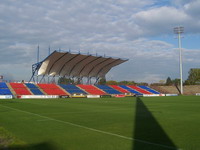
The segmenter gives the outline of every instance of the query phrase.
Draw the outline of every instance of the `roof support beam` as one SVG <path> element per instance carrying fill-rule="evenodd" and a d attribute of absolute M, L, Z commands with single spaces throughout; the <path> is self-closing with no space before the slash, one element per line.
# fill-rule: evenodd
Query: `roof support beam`
<path fill-rule="evenodd" d="M 78 56 L 78 54 L 77 54 L 75 55 L 73 55 L 75 56 L 71 58 L 71 59 L 64 63 L 64 65 L 63 65 L 58 73 L 59 76 L 60 74 L 63 70 L 64 66 L 65 68 L 65 65 Z M 65 76 L 64 74 L 63 76 Z"/>
<path fill-rule="evenodd" d="M 76 66 L 77 66 L 82 62 L 90 57 L 92 55 L 90 55 L 84 58 L 78 62 L 77 61 L 77 65 L 76 63 L 69 72 L 69 77 Z"/>
<path fill-rule="evenodd" d="M 88 63 L 80 70 L 79 75 L 80 77 L 81 75 L 85 69 L 89 64 L 91 64 L 101 58 L 103 57 L 97 57 L 97 58 L 93 60 Z"/>
<path fill-rule="evenodd" d="M 90 75 L 96 67 L 97 67 L 101 64 L 106 62 L 107 61 L 111 60 L 113 58 L 107 58 L 109 59 L 105 59 L 105 60 L 100 62 L 91 68 L 91 69 L 88 74 L 89 77 Z M 92 76 L 91 75 L 91 77 L 92 77 Z"/>
<path fill-rule="evenodd" d="M 66 55 L 69 54 L 67 53 L 69 52 L 65 53 L 54 62 L 50 68 L 48 72 L 48 76 L 50 74 L 51 70 L 56 63 Z"/>
<path fill-rule="evenodd" d="M 99 74 L 105 67 L 110 65 L 120 60 L 121 59 L 117 59 L 112 62 L 109 62 L 111 63 L 104 65 L 106 66 L 101 67 L 101 69 L 97 72 L 96 77 L 100 77 L 98 76 Z"/>

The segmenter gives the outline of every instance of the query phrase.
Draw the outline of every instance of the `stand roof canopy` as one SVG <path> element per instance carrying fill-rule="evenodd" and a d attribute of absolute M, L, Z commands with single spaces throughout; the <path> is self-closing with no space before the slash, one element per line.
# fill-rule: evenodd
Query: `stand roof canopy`
<path fill-rule="evenodd" d="M 128 59 L 114 58 L 111 57 L 97 56 L 89 54 L 88 55 L 79 53 L 63 52 L 54 51 L 54 52 L 50 54 L 47 58 L 40 62 L 40 66 L 38 69 L 38 75 L 57 76 L 75 77 L 80 78 L 85 77 L 89 78 L 90 77 L 101 78 L 105 77 L 105 76 L 113 67 L 125 62 L 129 60 Z"/>

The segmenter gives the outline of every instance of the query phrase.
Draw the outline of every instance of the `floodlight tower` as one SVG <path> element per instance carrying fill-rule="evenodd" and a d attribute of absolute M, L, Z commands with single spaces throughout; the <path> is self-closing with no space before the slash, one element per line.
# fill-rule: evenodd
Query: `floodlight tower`
<path fill-rule="evenodd" d="M 181 34 L 184 33 L 184 27 L 179 26 L 174 28 L 174 33 L 177 34 L 178 34 L 178 40 L 179 54 L 179 58 L 180 72 L 180 82 L 181 94 L 183 94 L 183 77 L 182 73 L 183 75 L 182 68 L 182 54 L 181 39 L 181 37 L 182 39 Z"/>

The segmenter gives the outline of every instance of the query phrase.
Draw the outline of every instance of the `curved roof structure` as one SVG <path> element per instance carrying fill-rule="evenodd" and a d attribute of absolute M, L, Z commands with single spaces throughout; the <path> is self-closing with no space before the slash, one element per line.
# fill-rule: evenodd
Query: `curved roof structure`
<path fill-rule="evenodd" d="M 61 52 L 55 51 L 52 53 L 45 59 L 39 64 L 41 64 L 38 70 L 38 75 L 58 76 L 77 77 L 79 78 L 84 77 L 94 77 L 98 78 L 105 77 L 106 73 L 114 67 L 128 60 L 129 59 L 124 59 L 107 57 L 90 55 L 91 54 L 86 55 L 78 53 L 76 54 L 68 52 Z"/>

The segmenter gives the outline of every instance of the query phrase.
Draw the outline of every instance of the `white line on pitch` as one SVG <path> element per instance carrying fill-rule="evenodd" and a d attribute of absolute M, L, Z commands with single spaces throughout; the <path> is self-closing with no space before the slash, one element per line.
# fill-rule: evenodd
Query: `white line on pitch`
<path fill-rule="evenodd" d="M 4 106 L 1 104 L 0 104 L 2 107 L 10 109 L 17 111 L 22 112 L 36 116 L 50 120 L 62 123 L 73 126 L 85 129 L 96 132 L 104 134 L 113 136 L 129 140 L 131 140 L 147 144 L 152 145 L 168 148 L 168 149 L 181 150 L 180 148 L 177 148 L 161 144 L 149 142 L 150 141 L 139 140 L 141 139 L 136 139 L 129 137 L 128 137 L 121 135 L 113 133 L 111 133 L 109 132 L 96 129 L 81 125 L 65 121 L 59 120 L 52 118 L 44 116 L 34 113 L 33 113 L 26 111 L 10 107 L 6 106 Z"/>

